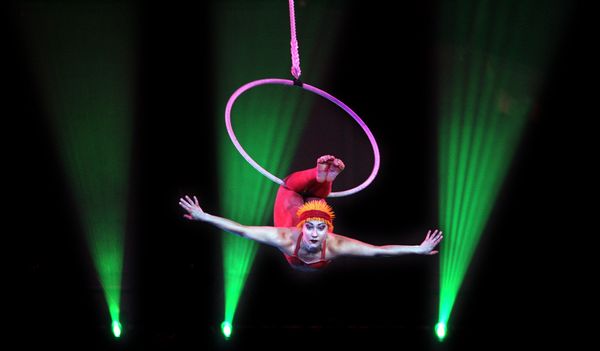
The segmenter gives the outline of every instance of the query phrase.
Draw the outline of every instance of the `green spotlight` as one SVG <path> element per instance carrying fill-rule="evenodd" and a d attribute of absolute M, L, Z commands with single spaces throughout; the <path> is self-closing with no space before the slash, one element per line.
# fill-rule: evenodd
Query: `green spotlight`
<path fill-rule="evenodd" d="M 129 177 L 134 89 L 134 71 L 135 15 L 131 4 L 120 2 L 71 2 L 24 1 L 19 3 L 23 31 L 31 54 L 46 110 L 57 145 L 76 209 L 75 214 L 89 248 L 90 255 L 98 276 L 113 327 L 119 321 L 128 196 L 131 185 Z"/>
<path fill-rule="evenodd" d="M 445 337 L 446 335 L 446 324 L 442 322 L 438 322 L 435 327 L 435 331 L 436 335 L 441 342 Z"/>
<path fill-rule="evenodd" d="M 511 0 L 504 1 L 480 0 L 442 1 L 440 34 L 441 42 L 440 59 L 439 150 L 439 223 L 445 234 L 440 259 L 439 323 L 435 326 L 438 337 L 442 328 L 445 335 L 449 319 L 472 257 L 494 207 L 496 199 L 526 124 L 528 115 L 543 79 L 544 72 L 552 52 L 551 38 L 555 37 L 564 19 L 561 14 L 565 12 L 565 2 L 548 1 L 541 13 L 533 1 Z"/>
<path fill-rule="evenodd" d="M 241 85 L 254 80 L 271 76 L 285 78 L 290 77 L 289 18 L 288 6 L 285 2 L 278 7 L 269 2 L 255 2 L 247 6 L 232 6 L 229 1 L 221 1 L 215 6 L 216 32 L 218 72 L 218 110 L 214 113 L 218 117 L 217 132 L 219 136 L 220 186 L 221 215 L 246 225 L 262 225 L 271 224 L 272 208 L 277 189 L 276 185 L 254 170 L 239 154 L 232 144 L 226 131 L 223 118 L 225 104 L 232 93 Z M 250 155 L 262 166 L 280 177 L 284 177 L 288 171 L 313 100 L 307 98 L 310 94 L 294 87 L 268 86 L 255 88 L 247 92 L 237 100 L 232 113 L 232 124 L 239 140 Z M 326 12 L 324 4 L 317 2 L 296 13 L 300 41 L 303 72 L 310 76 L 310 83 L 321 86 L 320 75 L 326 66 L 339 14 Z M 224 232 L 222 240 L 224 287 L 225 320 L 230 329 L 234 320 L 236 309 L 258 247 L 254 242 Z M 328 31 L 320 31 L 321 25 L 326 22 Z"/>
<path fill-rule="evenodd" d="M 230 322 L 226 321 L 223 321 L 221 325 L 221 329 L 222 333 L 226 339 L 229 339 L 232 333 L 232 326 Z"/>
<path fill-rule="evenodd" d="M 112 329 L 113 335 L 117 338 L 119 338 L 121 335 L 122 331 L 122 327 L 119 321 L 113 321 L 112 324 Z"/>

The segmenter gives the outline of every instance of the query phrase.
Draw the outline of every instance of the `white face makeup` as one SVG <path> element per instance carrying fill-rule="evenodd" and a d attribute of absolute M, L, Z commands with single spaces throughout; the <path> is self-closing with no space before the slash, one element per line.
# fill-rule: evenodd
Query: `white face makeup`
<path fill-rule="evenodd" d="M 303 236 L 302 240 L 304 245 L 307 249 L 312 250 L 320 248 L 327 235 L 328 227 L 326 223 L 322 221 L 314 220 L 312 221 L 306 221 L 302 228 Z"/>

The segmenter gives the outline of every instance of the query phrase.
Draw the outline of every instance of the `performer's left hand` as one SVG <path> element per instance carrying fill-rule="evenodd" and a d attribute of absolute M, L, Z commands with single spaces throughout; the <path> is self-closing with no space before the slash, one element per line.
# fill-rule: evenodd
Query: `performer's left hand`
<path fill-rule="evenodd" d="M 436 229 L 433 233 L 429 230 L 426 237 L 424 241 L 420 244 L 421 254 L 428 255 L 433 255 L 438 253 L 439 251 L 433 249 L 441 242 L 442 238 L 443 240 L 442 232 Z"/>

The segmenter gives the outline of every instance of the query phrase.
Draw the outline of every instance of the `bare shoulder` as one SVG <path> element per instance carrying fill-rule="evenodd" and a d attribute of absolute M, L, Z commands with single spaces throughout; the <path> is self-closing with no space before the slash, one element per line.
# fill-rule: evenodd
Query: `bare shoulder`
<path fill-rule="evenodd" d="M 327 247 L 328 251 L 332 256 L 336 256 L 342 253 L 344 249 L 344 247 L 348 245 L 349 238 L 346 237 L 338 234 L 333 233 L 329 233 L 328 235 L 327 242 Z"/>
<path fill-rule="evenodd" d="M 371 256 L 376 255 L 378 251 L 378 247 L 367 243 L 362 242 L 356 239 L 340 235 L 333 234 L 329 237 L 331 238 L 331 243 L 328 242 L 328 249 L 330 249 L 332 257 L 339 256 Z"/>
<path fill-rule="evenodd" d="M 278 248 L 283 252 L 288 254 L 292 254 L 295 248 L 295 243 L 300 231 L 294 227 L 278 227 L 277 230 L 278 244 Z"/>

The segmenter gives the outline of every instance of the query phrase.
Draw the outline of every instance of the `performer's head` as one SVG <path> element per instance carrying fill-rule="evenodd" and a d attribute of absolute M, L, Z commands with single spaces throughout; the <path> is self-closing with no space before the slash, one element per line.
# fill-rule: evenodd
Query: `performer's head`
<path fill-rule="evenodd" d="M 313 248 L 320 248 L 328 233 L 333 231 L 333 220 L 335 216 L 331 207 L 323 200 L 312 200 L 314 201 L 309 201 L 300 206 L 297 212 L 297 216 L 299 220 L 297 227 L 301 229 L 303 233 L 303 241 L 306 247 Z"/>

